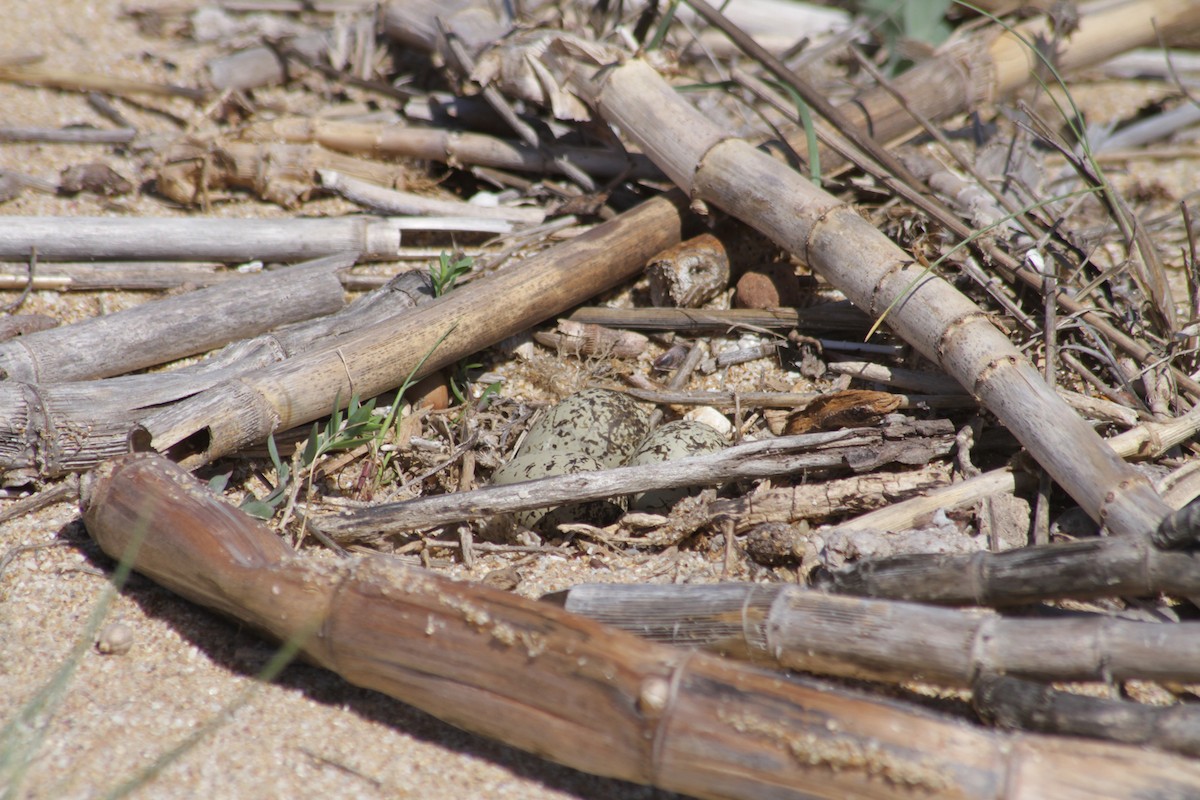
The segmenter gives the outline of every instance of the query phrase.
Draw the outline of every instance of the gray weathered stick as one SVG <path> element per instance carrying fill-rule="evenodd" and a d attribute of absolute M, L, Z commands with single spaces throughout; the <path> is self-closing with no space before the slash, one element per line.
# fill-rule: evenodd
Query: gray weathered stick
<path fill-rule="evenodd" d="M 1010 618 L 991 613 L 957 610 L 910 603 L 831 595 L 788 584 L 649 585 L 623 584 L 584 584 L 553 596 L 567 609 L 656 641 L 698 647 L 808 672 L 890 682 L 923 681 L 969 688 L 980 673 L 1011 674 L 1044 681 L 1173 680 L 1192 683 L 1200 679 L 1200 623 L 1170 624 L 1135 622 L 1097 615 L 1044 619 Z"/>
<path fill-rule="evenodd" d="M 307 219 L 124 218 L 90 217 L 8 217 L 0 227 L 0 259 L 27 259 L 36 246 L 39 259 L 57 261 L 104 259 L 127 260 L 214 260 L 234 263 L 255 260 L 292 261 L 344 252 L 359 252 L 361 260 L 391 260 L 400 249 L 401 231 L 430 229 L 431 221 L 418 219 L 354 217 Z"/>
<path fill-rule="evenodd" d="M 817 572 L 813 583 L 822 588 L 844 594 L 953 605 L 1009 606 L 1056 598 L 1134 597 L 1161 594 L 1183 597 L 1200 596 L 1200 571 L 1196 567 L 1196 553 L 1157 549 L 1147 537 L 1100 537 L 1090 539 L 1020 548 L 1001 552 L 978 552 L 967 555 L 907 555 L 867 559 L 833 572 Z"/>
<path fill-rule="evenodd" d="M 354 254 L 326 257 L 294 267 L 244 276 L 239 280 L 143 304 L 130 309 L 0 343 L 0 375 L 9 380 L 44 384 L 108 377 L 159 364 L 218 347 L 236 339 L 247 338 L 282 325 L 332 313 L 342 307 L 345 294 L 335 273 L 354 264 Z"/>
<path fill-rule="evenodd" d="M 70 471 L 89 469 L 108 457 L 129 451 L 143 430 L 135 423 L 139 412 L 179 400 L 246 373 L 321 347 L 328 339 L 394 317 L 433 297 L 428 275 L 411 271 L 401 275 L 335 313 L 233 344 L 197 364 L 155 374 L 123 376 L 110 379 L 40 385 L 12 381 L 0 382 L 0 407 L 8 412 L 0 427 L 0 484 L 14 485 Z"/>
<path fill-rule="evenodd" d="M 805 330 L 865 332 L 870 326 L 870 320 L 847 301 L 822 304 L 805 308 L 750 309 L 624 308 L 583 307 L 573 312 L 570 318 L 575 321 L 621 328 L 631 328 L 647 330 L 711 331 L 735 330 L 740 326 L 787 330 L 798 328 Z"/>
<path fill-rule="evenodd" d="M 709 455 L 684 458 L 647 466 L 621 467 L 595 472 L 564 475 L 446 495 L 438 495 L 310 519 L 310 525 L 338 539 L 365 532 L 381 534 L 424 528 L 496 514 L 541 508 L 569 502 L 592 500 L 652 490 L 716 484 L 731 480 L 779 476 L 809 468 L 842 466 L 851 458 L 860 459 L 883 449 L 883 437 L 874 429 L 849 429 L 841 431 L 782 437 L 738 445 Z"/>

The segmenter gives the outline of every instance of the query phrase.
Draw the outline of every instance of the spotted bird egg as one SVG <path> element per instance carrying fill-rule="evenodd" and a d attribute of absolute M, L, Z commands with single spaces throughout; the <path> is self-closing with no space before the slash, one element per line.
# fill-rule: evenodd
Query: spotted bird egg
<path fill-rule="evenodd" d="M 713 427 L 705 423 L 692 420 L 680 420 L 662 425 L 647 437 L 627 460 L 627 466 L 641 466 L 710 453 L 723 449 L 726 444 L 725 437 Z M 676 488 L 645 492 L 634 496 L 631 506 L 634 511 L 650 513 L 665 513 L 680 499 L 696 491 L 686 488 Z"/>
<path fill-rule="evenodd" d="M 595 471 L 620 465 L 645 437 L 649 428 L 649 415 L 631 398 L 621 393 L 600 389 L 588 389 L 569 396 L 551 408 L 532 424 L 513 459 L 493 474 L 492 484 L 503 485 L 548 476 Z M 564 522 L 575 521 L 604 525 L 615 521 L 623 510 L 622 505 L 612 501 L 597 501 L 547 509 L 539 509 L 514 515 L 518 524 L 548 530 Z"/>

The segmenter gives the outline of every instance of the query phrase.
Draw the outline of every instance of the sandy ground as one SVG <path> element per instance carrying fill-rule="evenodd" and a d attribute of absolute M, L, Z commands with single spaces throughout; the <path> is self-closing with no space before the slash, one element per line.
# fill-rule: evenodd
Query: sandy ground
<path fill-rule="evenodd" d="M 89 539 L 73 506 L 63 504 L 0 528 L 0 722 L 12 724 L 45 686 L 62 676 L 61 690 L 23 725 L 13 750 L 0 749 L 0 764 L 14 757 L 24 771 L 14 796 L 33 798 L 98 798 L 139 775 L 171 749 L 203 730 L 203 740 L 131 796 L 149 798 L 339 797 L 352 798 L 647 798 L 669 794 L 585 775 L 461 731 L 380 694 L 354 688 L 330 673 L 303 665 L 289 666 L 275 685 L 261 685 L 253 679 L 273 650 L 254 636 L 136 576 L 108 608 L 106 624 L 119 620 L 132 634 L 132 647 L 125 655 L 103 655 L 87 640 L 74 672 L 63 672 L 105 590 L 112 565 Z M 0 58 L 43 52 L 56 67 L 189 84 L 209 50 L 142 37 L 115 0 L 15 0 L 6 5 L 6 24 L 0 27 Z M 58 126 L 82 123 L 111 128 L 78 94 L 0 84 L 4 125 Z M 56 145 L 0 144 L 0 166 L 54 181 L 63 165 L 104 159 L 136 183 L 148 177 L 135 158 L 118 158 L 109 148 Z M 28 193 L 3 207 L 4 215 L 171 213 L 156 202 L 137 199 L 112 202 L 85 195 L 73 199 Z M 37 292 L 22 311 L 42 311 L 68 320 L 119 307 L 129 299 Z M 175 131 L 159 113 L 121 107 L 143 129 Z M 216 213 L 280 215 L 281 209 L 257 204 L 219 208 Z M 155 100 L 147 105 L 181 114 L 195 113 L 188 102 Z M 234 703 L 240 707 L 220 725 L 209 724 Z"/>
<path fill-rule="evenodd" d="M 104 597 L 112 566 L 88 537 L 73 506 L 62 504 L 0 528 L 0 725 L 20 724 L 18 735 L 0 737 L 0 782 L 6 759 L 14 759 L 23 772 L 15 797 L 77 798 L 105 796 L 126 781 L 136 779 L 172 749 L 202 732 L 204 738 L 132 795 L 147 798 L 339 797 L 354 798 L 666 798 L 667 793 L 584 775 L 466 733 L 377 693 L 354 688 L 328 672 L 302 665 L 289 666 L 274 685 L 262 685 L 253 680 L 273 651 L 251 633 L 185 602 L 137 575 L 113 601 L 103 624 L 119 622 L 133 635 L 128 653 L 102 655 L 87 634 L 88 620 Z M 209 50 L 142 37 L 120 13 L 120 0 L 9 0 L 0 34 L 0 57 L 42 52 L 58 67 L 191 85 Z M 4 125 L 57 126 L 80 123 L 110 126 L 76 94 L 0 84 Z M 149 177 L 136 158 L 117 158 L 108 148 L 55 145 L 0 144 L 0 165 L 52 181 L 63 165 L 102 158 L 137 183 Z M 75 199 L 28 193 L 0 209 L 16 225 L 18 215 L 173 213 L 144 198 L 108 201 L 85 195 Z M 596 579 L 670 579 L 685 571 L 693 581 L 717 578 L 720 554 L 692 554 L 686 564 L 648 557 Z M 39 291 L 23 310 L 48 312 L 67 320 L 114 309 L 134 300 L 110 295 L 63 295 Z M 526 571 L 523 593 L 560 589 L 577 580 L 567 564 L 541 564 Z M 1191 188 L 1193 166 L 1167 168 L 1149 180 L 1177 198 Z M 150 130 L 175 130 L 159 112 L 121 106 L 136 124 Z M 281 209 L 256 203 L 219 207 L 215 213 L 281 215 Z M 195 113 L 185 101 L 156 101 L 148 105 L 182 115 Z M 482 559 L 474 578 L 504 563 Z M 1112 115 L 1126 115 L 1146 99 L 1140 96 Z M 57 688 L 45 703 L 34 704 L 46 686 Z M 1113 93 L 1099 86 L 1096 97 L 1111 100 Z M 81 641 L 82 656 L 73 660 L 70 653 Z"/>

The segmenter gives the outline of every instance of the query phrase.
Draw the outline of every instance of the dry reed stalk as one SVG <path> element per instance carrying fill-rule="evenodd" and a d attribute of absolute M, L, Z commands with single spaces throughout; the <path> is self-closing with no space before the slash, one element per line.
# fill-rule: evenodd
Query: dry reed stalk
<path fill-rule="evenodd" d="M 181 97 L 197 101 L 203 100 L 206 94 L 199 89 L 147 82 L 88 72 L 81 72 L 38 65 L 0 66 L 0 80 L 35 86 L 49 87 L 73 91 L 96 91 L 121 95 L 147 95 L 163 97 Z"/>
<path fill-rule="evenodd" d="M 158 455 L 136 454 L 110 462 L 91 475 L 82 489 L 85 525 L 111 558 L 132 557 L 134 568 L 173 591 L 284 641 L 298 641 L 309 658 L 355 684 L 381 691 L 452 723 L 582 770 L 708 798 L 793 797 L 882 798 L 1066 798 L 1126 797 L 1141 793 L 1183 797 L 1200 793 L 1200 764 L 1144 749 L 1049 737 L 996 734 L 893 702 L 876 702 L 849 691 L 651 643 L 550 606 L 482 586 L 457 582 L 380 557 L 318 565 L 299 560 L 271 530 L 222 502 L 178 466 Z"/>
<path fill-rule="evenodd" d="M 646 203 L 559 246 L 540 253 L 515 266 L 467 284 L 402 318 L 377 324 L 333 340 L 325 348 L 216 387 L 141 420 L 158 450 L 166 450 L 192 437 L 189 464 L 212 459 L 265 439 L 272 431 L 293 427 L 329 414 L 336 399 L 345 404 L 351 396 L 371 397 L 398 386 L 426 358 L 418 378 L 551 317 L 638 274 L 648 258 L 680 239 L 683 198 L 675 195 L 658 202 Z"/>
<path fill-rule="evenodd" d="M 951 510 L 964 507 L 996 494 L 1012 494 L 1016 488 L 1018 477 L 1007 467 L 980 475 L 842 522 L 828 530 L 873 530 L 896 531 L 915 527 L 917 520 L 927 517 L 938 509 Z M 1195 436 L 1200 430 L 1200 408 L 1176 419 L 1163 422 L 1147 422 L 1107 440 L 1107 444 L 1120 457 L 1128 459 L 1154 458 Z"/>
<path fill-rule="evenodd" d="M 893 81 L 894 91 L 907 99 L 908 105 L 930 120 L 993 102 L 1024 85 L 1044 69 L 1031 43 L 1055 41 L 1050 20 L 1040 15 L 1005 31 L 993 25 L 946 43 L 936 57 L 916 65 Z M 1061 74 L 1093 65 L 1134 48 L 1158 43 L 1160 33 L 1176 33 L 1200 25 L 1200 7 L 1190 0 L 1101 0 L 1079 6 L 1079 27 L 1059 45 L 1052 60 Z M 890 91 L 880 86 L 859 95 L 854 102 L 838 107 L 848 123 L 883 143 L 906 135 L 914 129 L 913 118 Z M 807 151 L 805 132 L 795 128 L 785 136 L 799 154 Z M 846 161 L 823 147 L 821 157 L 823 169 L 835 169 Z"/>
<path fill-rule="evenodd" d="M 832 302 L 803 308 L 748 309 L 619 308 L 586 307 L 575 310 L 569 319 L 586 324 L 597 324 L 617 328 L 632 328 L 646 330 L 671 330 L 695 333 L 706 331 L 726 331 L 741 327 L 780 330 L 800 329 L 817 331 L 866 333 L 871 321 L 856 308 L 847 302 Z"/>
<path fill-rule="evenodd" d="M 1179 597 L 1200 597 L 1200 572 L 1196 567 L 1196 553 L 1160 549 L 1147 537 L 1123 536 L 1088 539 L 1018 548 L 1001 552 L 980 551 L 965 555 L 900 555 L 863 560 L 833 572 L 815 572 L 814 586 L 842 594 L 952 605 L 1011 606 L 1062 598 L 1140 597 L 1164 594 Z"/>
<path fill-rule="evenodd" d="M 372 124 L 301 118 L 290 118 L 251 125 L 241 134 L 247 139 L 271 142 L 312 142 L 334 150 L 384 157 L 406 157 L 440 162 L 456 166 L 473 165 L 520 171 L 561 172 L 561 159 L 572 163 L 589 175 L 607 177 L 622 175 L 631 178 L 662 178 L 660 171 L 645 156 L 595 148 L 563 146 L 536 148 L 517 142 L 476 133 L 410 127 L 399 124 Z"/>
<path fill-rule="evenodd" d="M 979 674 L 1009 674 L 1042 681 L 1077 681 L 1144 680 L 1194 682 L 1200 678 L 1200 624 L 1135 622 L 1101 615 L 1041 619 L 1004 617 L 993 613 L 957 610 L 902 602 L 831 595 L 789 584 L 646 585 L 626 584 L 583 584 L 550 596 L 568 610 L 632 632 L 650 640 L 699 648 L 812 673 L 886 682 L 922 681 L 957 687 L 971 687 Z"/>
<path fill-rule="evenodd" d="M 240 280 L 150 302 L 129 309 L 0 343 L 0 379 L 47 384 L 107 377 L 149 367 L 205 351 L 290 323 L 328 315 L 342 308 L 345 294 L 335 273 L 354 264 L 353 254 L 323 258 L 294 267 L 244 276 Z"/>
<path fill-rule="evenodd" d="M 102 259 L 125 260 L 211 260 L 237 263 L 255 260 L 287 261 L 321 257 L 336 253 L 357 252 L 360 260 L 391 260 L 399 250 L 403 220 L 356 217 L 311 219 L 126 218 L 92 217 L 21 217 L 18 224 L 0 225 L 0 259 L 27 259 L 34 247 L 40 260 L 69 261 Z"/>
<path fill-rule="evenodd" d="M 896 442 L 887 442 L 881 430 L 862 428 L 774 438 L 730 447 L 712 454 L 677 459 L 653 465 L 619 467 L 591 472 L 560 475 L 508 485 L 486 487 L 472 491 L 426 497 L 311 518 L 309 525 L 339 540 L 428 528 L 480 517 L 662 489 L 720 484 L 727 481 L 788 475 L 806 469 L 891 460 Z M 914 437 L 907 444 L 929 457 L 950 451 L 951 437 Z"/>
<path fill-rule="evenodd" d="M 135 420 L 150 409 L 174 402 L 246 373 L 319 348 L 329 339 L 401 314 L 433 297 L 428 275 L 412 272 L 401 275 L 336 312 L 233 344 L 201 362 L 166 372 L 51 385 L 0 381 L 0 407 L 6 410 L 7 418 L 0 423 L 0 485 L 14 485 L 67 472 L 90 469 L 106 458 L 146 447 Z M 353 257 L 336 257 L 349 264 Z"/>
<path fill-rule="evenodd" d="M 1180 753 L 1194 758 L 1200 755 L 1200 716 L 1193 705 L 1153 706 L 1143 703 L 1086 696 L 1054 689 L 1039 683 L 1009 676 L 982 675 L 974 682 L 972 705 L 981 719 L 999 727 L 1102 739 Z"/>
<path fill-rule="evenodd" d="M 0 142 L 29 142 L 89 144 L 129 144 L 137 137 L 137 131 L 131 128 L 113 129 L 19 127 L 7 127 L 0 127 Z"/>
<path fill-rule="evenodd" d="M 50 264 L 39 264 L 31 279 L 28 264 L 0 263 L 0 290 L 21 290 L 28 286 L 34 291 L 93 291 L 109 289 L 138 291 L 142 290 L 161 291 L 177 288 L 185 284 L 197 288 L 241 278 L 242 274 L 221 269 L 224 265 L 213 262 L 101 262 L 97 263 L 57 262 Z"/>
<path fill-rule="evenodd" d="M 851 301 L 875 317 L 890 309 L 888 325 L 926 357 L 940 366 L 993 412 L 1092 518 L 1119 533 L 1149 534 L 1169 511 L 1146 478 L 1121 461 L 1051 388 L 983 311 L 945 281 L 929 272 L 847 205 L 744 141 L 732 138 L 681 99 L 650 66 L 636 59 L 617 67 L 576 72 L 573 82 L 605 119 L 631 137 L 690 197 L 713 203 L 767 235 L 842 290 Z"/>
<path fill-rule="evenodd" d="M 352 202 L 381 213 L 411 215 L 433 215 L 437 216 L 503 220 L 523 225 L 539 225 L 545 221 L 546 212 L 534 207 L 495 206 L 491 207 L 458 200 L 445 200 L 386 188 L 333 170 L 321 169 L 317 173 L 321 187 L 335 193 Z"/>

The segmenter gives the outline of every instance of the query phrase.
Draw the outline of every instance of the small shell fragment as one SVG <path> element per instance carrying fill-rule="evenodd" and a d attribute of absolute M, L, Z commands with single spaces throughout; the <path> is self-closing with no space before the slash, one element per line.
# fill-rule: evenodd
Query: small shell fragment
<path fill-rule="evenodd" d="M 123 622 L 112 622 L 107 625 L 99 632 L 96 642 L 97 651 L 102 654 L 121 655 L 127 654 L 131 649 L 134 642 L 133 630 Z"/>
<path fill-rule="evenodd" d="M 684 419 L 689 420 L 709 426 L 725 437 L 731 436 L 733 432 L 733 424 L 725 414 L 711 406 L 698 406 L 691 409 L 684 414 Z"/>

